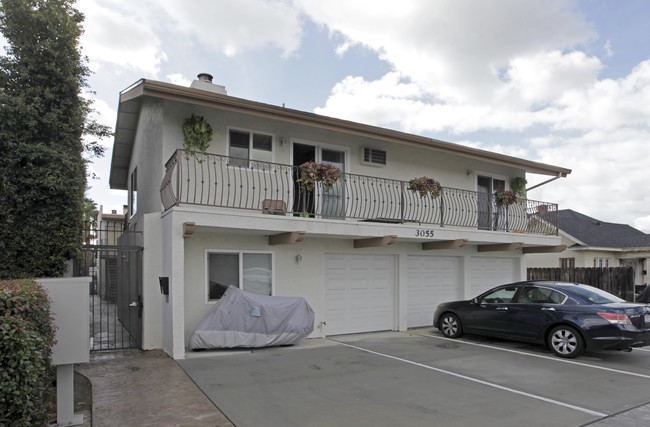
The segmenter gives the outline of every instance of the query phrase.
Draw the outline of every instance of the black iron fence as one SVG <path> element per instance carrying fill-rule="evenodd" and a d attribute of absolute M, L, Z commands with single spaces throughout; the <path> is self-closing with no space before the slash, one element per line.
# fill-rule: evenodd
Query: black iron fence
<path fill-rule="evenodd" d="M 166 171 L 161 187 L 161 197 L 165 210 L 177 205 L 186 204 L 254 210 L 269 214 L 396 223 L 412 223 L 506 231 L 556 236 L 558 228 L 557 204 L 519 198 L 513 205 L 498 207 L 492 194 L 447 187 L 443 187 L 440 196 L 433 199 L 409 190 L 409 182 L 400 180 L 344 173 L 331 189 L 325 191 L 321 183 L 316 183 L 314 190 L 308 191 L 301 188 L 297 181 L 300 171 L 298 166 L 250 160 L 205 153 L 177 150 L 166 164 Z"/>
<path fill-rule="evenodd" d="M 75 263 L 74 276 L 91 276 L 91 283 L 89 291 L 90 311 L 90 351 L 111 350 L 140 347 L 142 330 L 142 254 L 141 233 L 133 231 L 124 231 L 121 222 L 109 223 L 100 225 L 95 222 L 87 222 L 84 228 L 85 242 L 82 246 L 81 256 Z"/>

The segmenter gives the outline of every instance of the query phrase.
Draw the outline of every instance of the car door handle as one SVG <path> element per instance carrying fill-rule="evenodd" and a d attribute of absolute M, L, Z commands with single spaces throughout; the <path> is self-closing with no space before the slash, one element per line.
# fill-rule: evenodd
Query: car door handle
<path fill-rule="evenodd" d="M 506 307 L 497 307 L 496 310 L 506 310 L 507 312 L 508 308 Z"/>
<path fill-rule="evenodd" d="M 544 311 L 555 311 L 555 308 L 551 307 L 542 307 L 541 310 Z"/>

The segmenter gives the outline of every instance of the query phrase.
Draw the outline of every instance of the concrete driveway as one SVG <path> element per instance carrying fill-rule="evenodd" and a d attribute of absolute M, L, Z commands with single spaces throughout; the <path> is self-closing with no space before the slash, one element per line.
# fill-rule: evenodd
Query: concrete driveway
<path fill-rule="evenodd" d="M 595 422 L 595 426 L 634 425 L 650 425 L 650 394 L 650 352 L 641 348 L 631 353 L 613 352 L 586 353 L 578 359 L 568 360 L 555 357 L 544 347 L 466 336 L 459 340 L 448 340 L 431 327 L 410 331 L 351 335 L 305 341 L 298 346 L 260 349 L 252 351 L 216 351 L 191 353 L 179 364 L 215 405 L 237 426 L 424 426 L 579 426 Z M 625 424 L 625 410 L 638 407 L 630 424 Z"/>

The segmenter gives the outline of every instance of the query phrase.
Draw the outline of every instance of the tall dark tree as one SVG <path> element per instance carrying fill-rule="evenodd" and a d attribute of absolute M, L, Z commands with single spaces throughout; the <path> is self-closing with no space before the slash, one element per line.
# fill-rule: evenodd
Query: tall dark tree
<path fill-rule="evenodd" d="M 100 136 L 107 134 L 107 129 L 87 120 L 90 109 L 89 102 L 81 97 L 89 70 L 79 48 L 79 38 L 82 32 L 83 15 L 73 7 L 74 0 L 0 0 L 0 30 L 8 42 L 5 55 L 0 58 L 0 278 L 59 276 L 65 271 L 65 261 L 76 256 L 82 237 L 82 224 L 86 178 L 82 136 L 86 132 Z M 98 143 L 89 143 L 86 149 L 101 154 Z"/>

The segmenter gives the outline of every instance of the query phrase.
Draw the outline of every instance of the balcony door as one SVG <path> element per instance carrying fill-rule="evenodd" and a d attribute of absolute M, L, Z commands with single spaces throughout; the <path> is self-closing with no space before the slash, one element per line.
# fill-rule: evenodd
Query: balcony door
<path fill-rule="evenodd" d="M 323 218 L 344 218 L 345 214 L 344 187 L 343 180 L 339 180 L 329 191 L 323 192 L 320 186 L 313 191 L 302 191 L 298 183 L 294 181 L 294 212 L 298 213 L 303 212 L 312 217 L 318 210 Z M 298 166 L 309 161 L 333 165 L 344 171 L 346 154 L 345 150 L 339 150 L 301 141 L 293 143 L 293 165 Z M 294 180 L 298 179 L 300 175 L 300 171 L 296 168 Z"/>
<path fill-rule="evenodd" d="M 478 216 L 477 220 L 479 229 L 494 230 L 498 229 L 499 221 L 498 210 L 494 200 L 494 192 L 505 190 L 505 180 L 493 178 L 488 176 L 477 175 L 477 192 L 478 190 L 477 206 Z"/>

